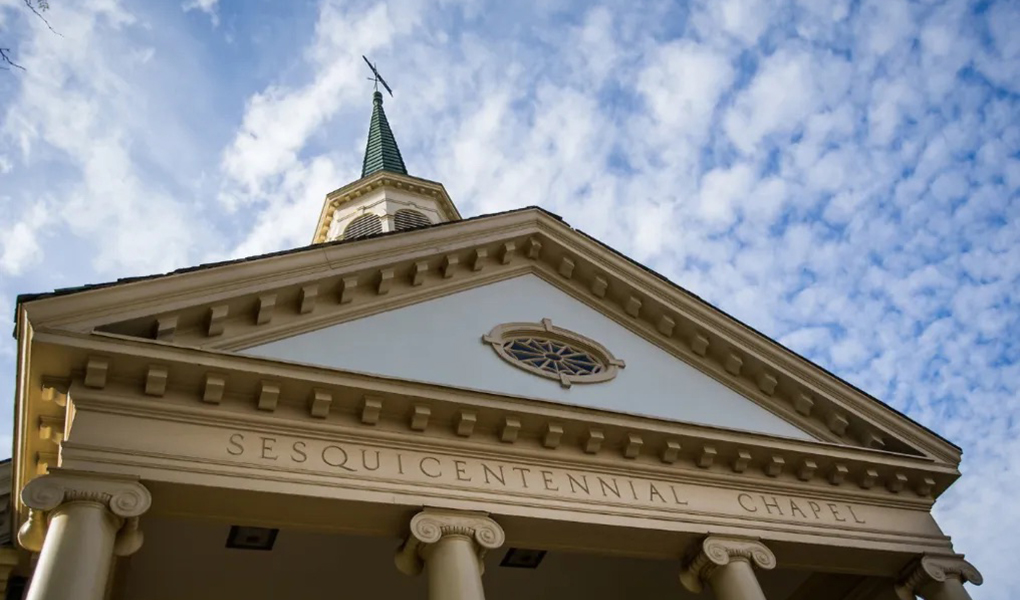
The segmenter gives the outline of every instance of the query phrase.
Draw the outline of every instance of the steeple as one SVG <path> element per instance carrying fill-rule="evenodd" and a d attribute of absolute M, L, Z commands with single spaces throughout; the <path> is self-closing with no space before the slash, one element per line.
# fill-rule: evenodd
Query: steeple
<path fill-rule="evenodd" d="M 354 239 L 378 234 L 419 228 L 450 221 L 460 220 L 461 216 L 442 184 L 408 175 L 401 155 L 383 109 L 383 98 L 379 91 L 374 92 L 373 107 L 361 178 L 327 195 L 313 237 L 313 244 L 342 239 Z M 389 88 L 372 67 L 378 82 Z"/>
<path fill-rule="evenodd" d="M 363 163 L 362 178 L 379 171 L 386 171 L 399 174 L 407 175 L 407 171 L 383 108 L 383 97 L 380 91 L 374 91 L 373 108 L 365 154 Z"/>

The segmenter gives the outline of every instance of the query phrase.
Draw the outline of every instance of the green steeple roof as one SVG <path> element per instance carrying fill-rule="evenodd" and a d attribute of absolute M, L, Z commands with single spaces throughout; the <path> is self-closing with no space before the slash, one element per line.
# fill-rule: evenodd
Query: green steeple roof
<path fill-rule="evenodd" d="M 382 170 L 407 175 L 407 171 L 383 108 L 383 98 L 381 92 L 375 91 L 373 101 L 373 109 L 363 166 L 362 178 Z"/>

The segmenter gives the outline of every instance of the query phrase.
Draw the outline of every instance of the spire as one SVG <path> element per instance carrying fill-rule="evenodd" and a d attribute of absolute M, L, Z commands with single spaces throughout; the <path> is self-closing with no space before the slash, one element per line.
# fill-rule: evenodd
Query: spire
<path fill-rule="evenodd" d="M 362 178 L 379 171 L 387 171 L 407 175 L 407 171 L 383 108 L 383 98 L 381 92 L 375 91 L 373 101 L 373 109 L 363 166 Z"/>

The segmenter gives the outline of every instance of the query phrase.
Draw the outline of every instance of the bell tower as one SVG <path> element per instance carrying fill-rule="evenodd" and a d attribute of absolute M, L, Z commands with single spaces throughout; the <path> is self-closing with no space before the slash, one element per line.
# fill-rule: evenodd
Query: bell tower
<path fill-rule="evenodd" d="M 462 219 L 442 184 L 408 175 L 403 159 L 383 108 L 383 97 L 380 91 L 375 91 L 361 178 L 327 195 L 312 242 L 318 243 L 363 237 L 389 232 L 417 228 Z"/>

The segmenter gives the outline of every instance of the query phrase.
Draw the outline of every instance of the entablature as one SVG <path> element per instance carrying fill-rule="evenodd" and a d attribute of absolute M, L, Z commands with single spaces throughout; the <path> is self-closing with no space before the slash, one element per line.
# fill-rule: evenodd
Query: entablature
<path fill-rule="evenodd" d="M 47 386 L 60 385 L 73 403 L 79 399 L 113 394 L 124 410 L 144 414 L 173 410 L 199 420 L 227 415 L 238 422 L 280 416 L 297 429 L 325 424 L 360 431 L 363 436 L 398 436 L 418 444 L 464 444 L 497 452 L 522 453 L 534 459 L 562 461 L 725 485 L 757 485 L 781 493 L 807 494 L 924 510 L 960 475 L 955 468 L 926 458 L 840 445 L 805 441 L 634 416 L 487 393 L 208 350 L 184 348 L 154 341 L 50 331 L 35 331 L 36 348 L 49 350 Z M 41 411 L 61 412 L 51 386 L 42 388 L 36 402 L 40 408 L 30 417 L 41 426 L 53 417 Z M 45 442 L 40 435 L 25 435 L 28 453 L 21 460 L 38 460 Z M 67 426 L 67 439 L 73 439 L 73 427 Z"/>
<path fill-rule="evenodd" d="M 959 449 L 763 336 L 538 209 L 530 209 L 349 243 L 321 246 L 303 251 L 79 294 L 70 303 L 56 297 L 30 303 L 31 322 L 39 327 L 118 333 L 187 346 L 237 350 L 528 273 L 536 275 L 823 441 L 928 456 L 951 466 L 959 463 Z"/>

